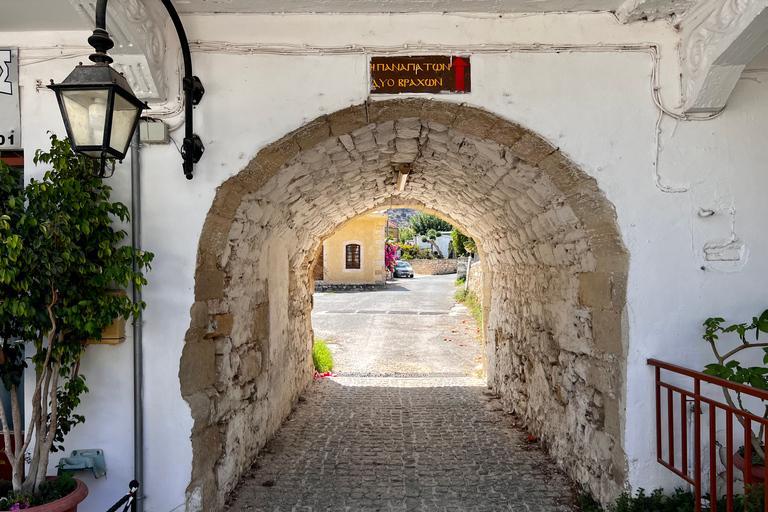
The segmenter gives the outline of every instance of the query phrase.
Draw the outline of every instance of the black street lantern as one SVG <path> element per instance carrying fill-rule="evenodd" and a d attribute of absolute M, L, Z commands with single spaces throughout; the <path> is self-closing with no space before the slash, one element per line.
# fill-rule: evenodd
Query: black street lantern
<path fill-rule="evenodd" d="M 125 157 L 131 139 L 138 123 L 141 112 L 147 105 L 135 97 L 126 79 L 105 62 L 98 62 L 92 65 L 78 65 L 72 73 L 60 84 L 53 84 L 49 86 L 56 94 L 70 143 L 75 152 L 95 159 L 110 158 L 121 160 Z"/>
<path fill-rule="evenodd" d="M 142 110 L 149 107 L 134 95 L 126 79 L 109 65 L 113 60 L 107 53 L 114 45 L 106 29 L 107 0 L 98 0 L 95 13 L 95 28 L 88 41 L 96 52 L 88 57 L 95 64 L 87 65 L 80 64 L 62 83 L 49 85 L 56 93 L 70 143 L 75 152 L 101 161 L 101 174 L 104 174 L 104 162 L 106 158 L 123 159 L 136 128 Z M 178 15 L 170 0 L 160 0 L 167 9 L 180 40 L 185 70 L 183 85 L 185 101 L 185 135 L 182 146 L 183 170 L 187 179 L 192 179 L 193 164 L 198 162 L 205 149 L 199 137 L 193 133 L 193 106 L 198 104 L 205 91 L 198 77 L 192 75 L 191 55 L 186 35 Z"/>

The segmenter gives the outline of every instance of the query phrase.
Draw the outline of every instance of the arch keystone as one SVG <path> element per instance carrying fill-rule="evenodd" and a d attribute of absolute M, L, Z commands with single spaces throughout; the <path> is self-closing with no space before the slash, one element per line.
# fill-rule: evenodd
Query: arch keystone
<path fill-rule="evenodd" d="M 368 105 L 368 113 L 370 123 L 380 123 L 403 118 L 420 117 L 421 112 L 427 100 L 419 98 L 406 98 L 386 101 L 371 101 Z"/>
<path fill-rule="evenodd" d="M 423 106 L 420 117 L 424 121 L 429 122 L 433 122 L 448 126 L 451 126 L 456 118 L 461 107 L 461 104 L 441 102 L 434 100 L 428 100 Z"/>

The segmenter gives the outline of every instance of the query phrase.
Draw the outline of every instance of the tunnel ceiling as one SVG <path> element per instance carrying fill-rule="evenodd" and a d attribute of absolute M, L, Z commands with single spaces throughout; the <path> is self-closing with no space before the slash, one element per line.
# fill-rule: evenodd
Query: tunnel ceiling
<path fill-rule="evenodd" d="M 472 136 L 436 122 L 423 122 L 417 118 L 405 118 L 366 126 L 347 134 L 330 138 L 296 156 L 259 191 L 244 195 L 241 213 L 248 221 L 246 233 L 237 234 L 240 248 L 245 241 L 259 247 L 269 235 L 265 229 L 284 230 L 292 234 L 299 249 L 294 256 L 294 265 L 302 265 L 318 241 L 355 215 L 391 205 L 423 205 L 444 215 L 476 238 L 489 264 L 540 264 L 548 266 L 577 266 L 576 271 L 592 271 L 596 262 L 588 248 L 587 234 L 562 193 L 542 170 L 521 160 L 513 151 L 495 142 Z M 403 192 L 395 190 L 396 166 L 401 163 L 410 163 L 413 169 Z M 219 265 L 227 266 L 229 256 L 225 251 Z M 248 255 L 255 254 L 252 247 L 241 252 Z"/>

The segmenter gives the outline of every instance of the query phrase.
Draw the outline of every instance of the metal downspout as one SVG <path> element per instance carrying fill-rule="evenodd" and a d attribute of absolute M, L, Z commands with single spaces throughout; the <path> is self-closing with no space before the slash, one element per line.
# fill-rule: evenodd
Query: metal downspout
<path fill-rule="evenodd" d="M 141 315 L 133 321 L 134 406 L 134 479 L 141 483 L 141 489 L 146 489 L 144 477 L 144 463 L 143 398 L 143 364 L 142 335 L 143 319 Z M 141 216 L 140 143 L 138 126 L 131 141 L 131 240 L 135 250 L 141 250 Z M 135 512 L 143 512 L 144 506 L 144 492 L 142 492 L 135 501 Z M 141 291 L 133 285 L 133 303 L 141 302 L 142 297 Z M 134 257 L 133 271 L 139 270 Z"/>

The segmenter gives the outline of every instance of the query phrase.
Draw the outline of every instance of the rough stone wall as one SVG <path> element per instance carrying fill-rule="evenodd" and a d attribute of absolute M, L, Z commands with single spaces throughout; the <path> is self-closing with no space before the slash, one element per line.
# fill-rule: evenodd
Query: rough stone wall
<path fill-rule="evenodd" d="M 321 244 L 312 266 L 312 279 L 316 281 L 322 281 L 324 278 L 324 254 L 323 245 Z"/>
<path fill-rule="evenodd" d="M 439 275 L 456 273 L 457 265 L 457 259 L 412 259 L 410 260 L 404 260 L 411 264 L 415 274 L 426 275 Z"/>
<path fill-rule="evenodd" d="M 352 217 L 385 206 L 422 207 L 445 218 L 477 241 L 484 265 L 488 383 L 524 419 L 564 468 L 605 502 L 614 497 L 626 483 L 622 433 L 624 334 L 622 319 L 628 258 L 615 225 L 615 213 L 594 182 L 547 142 L 523 128 L 472 107 L 422 100 L 398 100 L 355 107 L 318 119 L 261 151 L 245 170 L 220 187 L 201 236 L 192 319 L 178 375 L 195 423 L 192 438 L 194 460 L 187 510 L 217 510 L 242 473 L 288 413 L 299 393 L 311 381 L 311 265 L 316 257 L 319 241 Z M 395 191 L 396 164 L 410 162 L 414 170 L 404 191 Z"/>
<path fill-rule="evenodd" d="M 481 261 L 473 261 L 470 270 L 468 288 L 468 290 L 475 294 L 479 299 L 480 303 L 483 304 L 484 296 L 484 282 L 483 265 Z"/>

